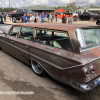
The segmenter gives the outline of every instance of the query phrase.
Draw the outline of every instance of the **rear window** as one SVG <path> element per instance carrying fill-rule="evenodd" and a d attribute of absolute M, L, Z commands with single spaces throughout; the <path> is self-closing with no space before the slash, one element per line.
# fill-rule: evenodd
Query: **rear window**
<path fill-rule="evenodd" d="M 92 48 L 100 45 L 100 29 L 81 29 L 81 33 L 83 33 L 79 36 L 81 37 L 77 37 L 82 39 L 80 39 L 79 39 L 80 45 L 80 49 L 83 50 L 88 48 Z M 83 37 L 84 38 L 82 38 L 82 37 Z"/>

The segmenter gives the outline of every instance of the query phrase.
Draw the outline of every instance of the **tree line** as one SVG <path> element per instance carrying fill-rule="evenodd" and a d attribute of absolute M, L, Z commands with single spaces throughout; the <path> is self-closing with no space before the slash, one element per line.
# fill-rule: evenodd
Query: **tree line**
<path fill-rule="evenodd" d="M 76 2 L 72 2 L 71 4 L 69 3 L 65 6 L 55 6 L 50 8 L 54 8 L 52 9 L 57 10 L 61 8 L 67 10 L 65 9 L 77 10 L 81 8 L 87 7 L 92 8 L 100 8 L 100 6 L 95 6 L 92 4 L 89 6 L 76 6 Z M 2 8 L 1 6 L 0 11 L 1 12 L 9 12 L 9 7 L 5 8 Z M 15 8 L 11 7 L 10 9 L 10 13 L 11 12 L 17 9 L 18 8 Z M 36 5 L 39 6 L 41 5 Z"/>
<path fill-rule="evenodd" d="M 2 8 L 1 6 L 0 11 L 1 12 L 9 12 L 9 7 L 5 8 Z M 14 11 L 15 10 L 17 9 L 12 7 L 10 8 L 10 12 Z"/>
<path fill-rule="evenodd" d="M 51 7 L 56 10 L 60 8 L 64 9 L 68 9 L 68 8 L 72 10 L 77 10 L 81 8 L 87 7 L 88 8 L 100 8 L 100 6 L 95 6 L 92 4 L 88 6 L 76 6 L 76 2 L 72 2 L 71 4 L 69 3 L 65 6 L 59 6 Z"/>

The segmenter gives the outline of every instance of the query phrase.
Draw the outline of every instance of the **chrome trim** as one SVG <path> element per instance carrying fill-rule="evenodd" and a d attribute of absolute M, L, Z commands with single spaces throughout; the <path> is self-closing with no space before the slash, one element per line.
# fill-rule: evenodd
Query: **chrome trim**
<path fill-rule="evenodd" d="M 87 83 L 81 83 L 74 81 L 70 81 L 69 84 L 74 88 L 80 90 L 78 91 L 86 92 L 94 88 L 100 84 L 100 77 L 98 77 L 98 78 Z"/>
<path fill-rule="evenodd" d="M 95 73 L 96 72 L 91 70 L 94 69 L 94 66 L 91 66 L 90 71 L 93 75 Z"/>
<path fill-rule="evenodd" d="M 86 73 L 88 70 L 86 67 L 84 70 L 84 74 L 87 78 L 89 75 L 86 75 Z"/>
<path fill-rule="evenodd" d="M 100 47 L 100 45 L 93 47 L 82 50 L 79 51 L 82 52 L 89 50 L 94 49 L 98 47 Z"/>
<path fill-rule="evenodd" d="M 65 68 L 63 68 L 48 61 L 38 56 L 28 52 L 20 48 L 9 43 L 5 41 L 0 39 L 0 41 L 1 41 L 19 50 L 25 53 L 38 59 L 50 65 L 55 67 L 56 68 L 60 69 L 61 70 L 65 70 L 77 67 L 83 66 L 87 64 L 88 63 L 78 65 Z"/>

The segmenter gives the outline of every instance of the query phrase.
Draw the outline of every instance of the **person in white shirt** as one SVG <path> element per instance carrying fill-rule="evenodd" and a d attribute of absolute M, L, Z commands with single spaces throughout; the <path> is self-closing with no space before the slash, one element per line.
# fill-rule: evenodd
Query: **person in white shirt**
<path fill-rule="evenodd" d="M 34 23 L 35 19 L 35 18 L 31 12 L 30 17 L 30 23 Z"/>
<path fill-rule="evenodd" d="M 36 18 L 37 22 L 41 22 L 41 18 L 39 13 L 38 16 Z"/>
<path fill-rule="evenodd" d="M 78 13 L 76 11 L 76 16 L 78 20 Z"/>
<path fill-rule="evenodd" d="M 75 17 L 76 16 L 76 12 L 74 10 L 73 17 Z"/>

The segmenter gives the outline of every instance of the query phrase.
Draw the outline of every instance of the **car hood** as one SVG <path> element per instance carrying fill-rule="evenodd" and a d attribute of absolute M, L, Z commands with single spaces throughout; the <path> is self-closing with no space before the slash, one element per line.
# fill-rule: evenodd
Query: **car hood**
<path fill-rule="evenodd" d="M 12 26 L 13 25 L 9 25 L 3 24 L 4 25 L 0 24 L 0 31 L 1 29 L 4 33 L 8 33 L 9 30 Z"/>

